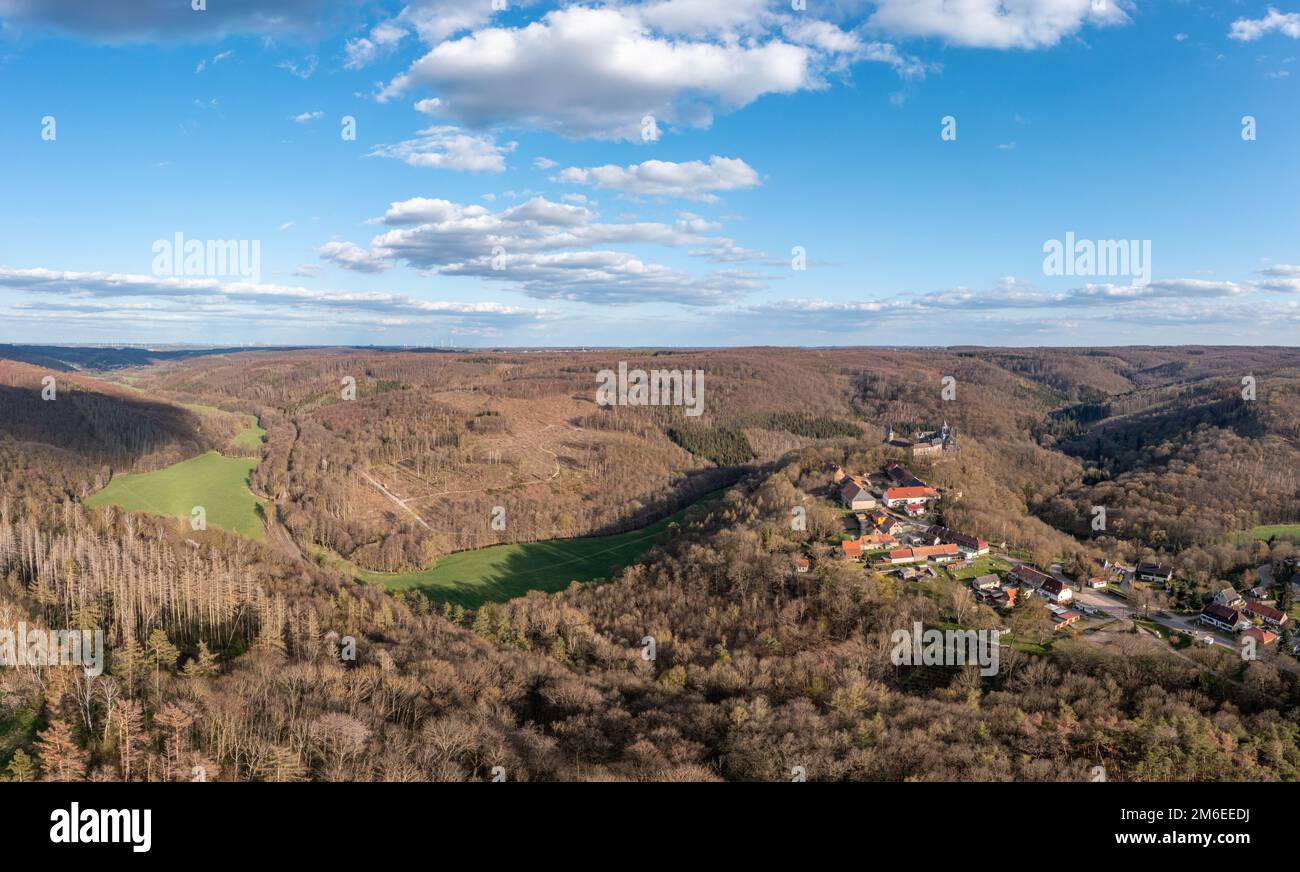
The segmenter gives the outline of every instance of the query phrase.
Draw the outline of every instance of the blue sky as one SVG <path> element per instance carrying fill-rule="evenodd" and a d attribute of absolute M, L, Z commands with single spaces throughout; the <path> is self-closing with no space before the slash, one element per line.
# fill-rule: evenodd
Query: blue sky
<path fill-rule="evenodd" d="M 628 0 L 574 4 L 441 0 L 356 4 L 287 0 L 270 16 L 251 0 L 210 0 L 203 12 L 169 0 L 143 0 L 123 8 L 65 0 L 0 0 L 0 186 L 9 205 L 0 221 L 0 341 L 516 345 L 958 344 L 1057 345 L 1176 343 L 1293 344 L 1300 318 L 1300 181 L 1296 158 L 1300 132 L 1300 5 L 1096 0 L 968 0 L 808 0 L 806 11 L 777 0 Z M 1150 245 L 1149 273 L 1101 262 L 1066 275 L 1046 275 L 1044 244 L 1073 238 Z M 155 242 L 256 241 L 257 271 L 203 263 L 170 275 L 157 264 Z M 1243 138 L 1243 115 L 1254 118 L 1255 139 Z M 355 119 L 355 140 L 341 136 L 346 118 Z"/>

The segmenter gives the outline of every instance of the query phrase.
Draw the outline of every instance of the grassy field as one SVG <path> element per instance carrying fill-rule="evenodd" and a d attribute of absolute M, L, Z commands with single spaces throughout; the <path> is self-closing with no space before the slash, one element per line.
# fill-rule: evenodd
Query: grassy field
<path fill-rule="evenodd" d="M 1235 541 L 1239 542 L 1250 539 L 1266 541 L 1275 536 L 1283 538 L 1288 538 L 1300 541 L 1300 524 L 1277 524 L 1256 527 L 1249 531 L 1234 534 Z"/>
<path fill-rule="evenodd" d="M 210 405 L 194 404 L 180 404 L 185 408 L 200 413 L 238 417 L 242 419 L 245 426 L 231 441 L 231 446 L 245 448 L 256 448 L 261 446 L 267 431 L 259 426 L 256 416 L 249 414 L 240 415 Z"/>
<path fill-rule="evenodd" d="M 996 571 L 1007 572 L 1012 569 L 1012 564 L 1002 558 L 992 555 L 986 555 L 975 559 L 971 568 L 963 569 L 954 569 L 949 574 L 956 580 L 967 580 L 978 576 L 992 573 Z"/>
<path fill-rule="evenodd" d="M 149 473 L 117 476 L 104 489 L 84 500 L 88 507 L 110 504 L 119 506 L 128 511 L 144 511 L 161 515 L 189 519 L 194 506 L 203 506 L 208 525 L 261 541 L 265 538 L 262 503 L 248 488 L 249 475 L 258 462 L 251 458 L 227 458 L 213 451 L 199 457 Z"/>
<path fill-rule="evenodd" d="M 572 581 L 588 582 L 607 579 L 616 570 L 633 563 L 650 549 L 671 524 L 681 522 L 689 507 L 644 529 L 611 536 L 549 540 L 535 543 L 500 545 L 449 555 L 427 570 L 403 573 L 384 573 L 358 569 L 355 576 L 366 582 L 383 584 L 391 590 L 417 589 L 436 602 L 449 602 L 473 609 L 487 602 L 502 602 L 535 590 L 554 592 L 567 588 Z M 705 497 L 694 505 L 719 498 L 722 490 Z"/>

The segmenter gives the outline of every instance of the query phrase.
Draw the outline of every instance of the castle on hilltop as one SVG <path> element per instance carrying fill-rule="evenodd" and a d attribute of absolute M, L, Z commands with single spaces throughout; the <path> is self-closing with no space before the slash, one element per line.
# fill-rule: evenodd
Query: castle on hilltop
<path fill-rule="evenodd" d="M 956 431 L 944 420 L 940 429 L 935 431 L 926 431 L 916 434 L 910 439 L 897 436 L 891 423 L 886 425 L 885 445 L 905 451 L 909 458 L 942 456 L 960 452 Z"/>

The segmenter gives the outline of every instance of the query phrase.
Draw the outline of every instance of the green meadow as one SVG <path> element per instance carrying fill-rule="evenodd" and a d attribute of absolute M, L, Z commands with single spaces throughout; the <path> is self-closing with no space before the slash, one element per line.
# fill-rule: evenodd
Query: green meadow
<path fill-rule="evenodd" d="M 566 589 L 572 581 L 584 582 L 606 580 L 615 571 L 635 562 L 650 549 L 672 524 L 680 524 L 690 506 L 646 528 L 612 536 L 549 540 L 535 543 L 501 545 L 448 555 L 426 570 L 402 573 L 386 573 L 357 569 L 355 575 L 365 582 L 382 584 L 391 590 L 418 590 L 433 600 L 474 608 L 488 602 L 503 602 L 535 590 L 554 592 Z M 706 496 L 694 505 L 717 499 L 721 490 Z"/>
<path fill-rule="evenodd" d="M 185 408 L 195 412 L 238 417 L 244 421 L 244 427 L 232 440 L 230 444 L 234 447 L 245 448 L 257 448 L 262 444 L 266 435 L 266 430 L 260 427 L 256 416 L 249 414 L 236 414 L 210 405 L 194 404 L 180 404 Z"/>
<path fill-rule="evenodd" d="M 189 519 L 193 508 L 200 505 L 204 508 L 208 525 L 261 541 L 265 538 L 263 502 L 253 495 L 248 486 L 249 477 L 258 462 L 255 458 L 225 457 L 213 451 L 201 456 L 153 472 L 117 476 L 102 490 L 87 498 L 83 503 L 89 507 L 112 504 L 129 511 L 142 511 L 165 516 Z"/>
<path fill-rule="evenodd" d="M 1280 538 L 1300 540 L 1300 524 L 1276 524 L 1255 527 L 1249 531 L 1234 534 L 1233 539 L 1238 543 L 1251 539 L 1255 540 L 1266 541 L 1275 536 Z"/>

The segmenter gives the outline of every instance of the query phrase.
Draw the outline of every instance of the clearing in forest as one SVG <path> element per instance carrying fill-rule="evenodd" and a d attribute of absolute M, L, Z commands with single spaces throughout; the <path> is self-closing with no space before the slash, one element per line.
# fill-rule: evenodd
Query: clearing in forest
<path fill-rule="evenodd" d="M 208 525 L 261 541 L 265 538 L 263 502 L 248 489 L 249 476 L 258 463 L 255 458 L 226 457 L 214 451 L 153 472 L 117 476 L 102 490 L 88 497 L 83 503 L 89 507 L 112 504 L 129 511 L 142 511 L 167 516 L 189 519 L 195 506 L 204 507 Z"/>
<path fill-rule="evenodd" d="M 585 582 L 607 580 L 614 572 L 639 560 L 673 524 L 681 524 L 690 506 L 650 526 L 625 533 L 608 536 L 549 540 L 531 543 L 499 545 L 447 555 L 428 569 L 403 573 L 385 573 L 358 569 L 355 574 L 363 581 L 382 584 L 391 590 L 416 589 L 437 602 L 448 602 L 473 609 L 487 602 L 503 602 L 535 590 L 554 592 L 565 589 L 573 581 Z M 719 498 L 721 490 L 707 495 L 694 505 Z"/>

